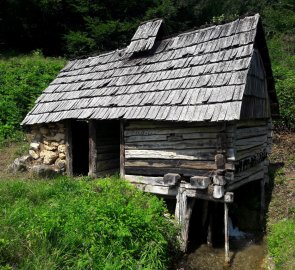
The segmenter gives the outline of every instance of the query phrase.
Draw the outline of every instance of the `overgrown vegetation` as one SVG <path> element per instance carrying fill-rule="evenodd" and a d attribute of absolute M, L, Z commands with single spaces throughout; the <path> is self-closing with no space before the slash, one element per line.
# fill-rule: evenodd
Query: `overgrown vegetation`
<path fill-rule="evenodd" d="M 291 134 L 275 134 L 274 141 L 274 145 L 270 159 L 272 163 L 270 173 L 272 187 L 270 195 L 271 195 L 269 207 L 267 215 L 267 245 L 269 255 L 276 269 L 289 270 L 294 269 L 295 261 L 295 181 L 294 167 L 295 165 L 294 159 L 295 143 L 295 136 Z"/>
<path fill-rule="evenodd" d="M 166 210 L 163 202 L 153 196 L 138 190 L 125 181 L 116 178 L 102 179 L 98 181 L 76 180 L 64 178 L 53 180 L 24 181 L 18 180 L 13 181 L 9 180 L 0 182 L 0 203 L 1 207 L 0 218 L 0 269 L 42 269 L 46 270 L 67 269 L 166 269 L 171 255 L 172 248 L 176 246 L 176 230 L 172 221 L 164 216 Z"/>
<path fill-rule="evenodd" d="M 61 58 L 45 58 L 38 50 L 30 55 L 14 57 L 0 57 L 0 146 L 3 141 L 8 139 L 11 141 L 19 139 L 23 135 L 20 131 L 20 124 L 26 114 L 32 107 L 37 98 L 53 79 L 64 65 L 65 60 Z"/>

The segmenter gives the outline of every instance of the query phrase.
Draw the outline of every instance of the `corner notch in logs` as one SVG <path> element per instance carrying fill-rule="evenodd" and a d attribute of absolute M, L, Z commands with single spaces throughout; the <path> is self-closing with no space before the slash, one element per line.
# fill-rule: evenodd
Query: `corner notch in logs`
<path fill-rule="evenodd" d="M 174 186 L 175 185 L 180 181 L 181 177 L 179 174 L 172 173 L 168 173 L 164 175 L 163 180 L 164 184 L 171 186 Z"/>
<path fill-rule="evenodd" d="M 213 197 L 217 199 L 221 199 L 224 195 L 225 189 L 224 191 L 224 186 L 226 183 L 225 175 L 226 171 L 225 169 L 226 167 L 226 156 L 225 156 L 227 144 L 227 139 L 226 134 L 222 133 L 223 134 L 217 134 L 216 138 L 217 140 L 216 146 L 216 150 L 217 154 L 215 156 L 215 161 L 216 169 L 215 174 L 213 177 Z"/>

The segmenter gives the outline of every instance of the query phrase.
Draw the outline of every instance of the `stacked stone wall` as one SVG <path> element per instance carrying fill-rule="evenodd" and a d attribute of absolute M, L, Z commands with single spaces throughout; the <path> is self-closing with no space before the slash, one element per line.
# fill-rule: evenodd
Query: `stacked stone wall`
<path fill-rule="evenodd" d="M 31 167 L 34 168 L 41 165 L 51 167 L 51 169 L 57 172 L 65 172 L 66 168 L 66 156 L 65 133 L 65 127 L 63 123 L 48 123 L 50 124 L 37 125 L 31 126 L 31 131 L 29 136 L 31 141 L 30 146 L 29 154 L 31 158 Z"/>

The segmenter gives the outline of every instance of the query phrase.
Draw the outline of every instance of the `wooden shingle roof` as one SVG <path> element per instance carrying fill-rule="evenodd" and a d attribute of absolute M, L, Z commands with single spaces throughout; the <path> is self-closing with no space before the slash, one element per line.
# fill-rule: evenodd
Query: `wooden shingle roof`
<path fill-rule="evenodd" d="M 33 124 L 59 121 L 65 119 L 138 119 L 184 121 L 226 121 L 239 119 L 248 71 L 253 53 L 259 15 L 255 15 L 224 24 L 181 34 L 174 37 L 161 40 L 156 40 L 162 21 L 158 20 L 151 22 L 149 26 L 141 25 L 127 48 L 85 59 L 70 61 L 51 84 L 45 89 L 33 108 L 21 124 Z M 144 38 L 138 33 L 144 32 Z"/>

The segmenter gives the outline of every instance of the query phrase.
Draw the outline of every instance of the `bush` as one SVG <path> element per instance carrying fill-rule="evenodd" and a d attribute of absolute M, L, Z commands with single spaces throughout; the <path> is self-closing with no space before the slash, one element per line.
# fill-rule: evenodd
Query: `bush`
<path fill-rule="evenodd" d="M 171 243 L 175 240 L 175 231 L 174 224 L 164 217 L 165 210 L 164 203 L 152 195 L 144 193 L 136 189 L 127 182 L 113 178 L 96 181 L 78 181 L 63 178 L 55 180 L 46 181 L 9 181 L 0 183 L 0 202 L 2 209 L 0 216 L 0 266 L 21 269 L 141 269 L 163 269 L 167 267 Z"/>
<path fill-rule="evenodd" d="M 275 264 L 277 269 L 291 270 L 294 269 L 295 261 L 295 221 L 290 219 L 284 219 L 275 224 L 271 225 L 270 232 L 267 238 L 268 246 L 268 250 Z"/>
<path fill-rule="evenodd" d="M 31 55 L 5 58 L 0 58 L 0 143 L 7 139 L 14 140 L 19 139 L 21 133 L 17 132 L 21 130 L 20 123 L 28 112 L 33 106 L 36 99 L 54 78 L 63 66 L 65 62 L 65 60 L 61 58 L 45 58 L 38 50 Z"/>

